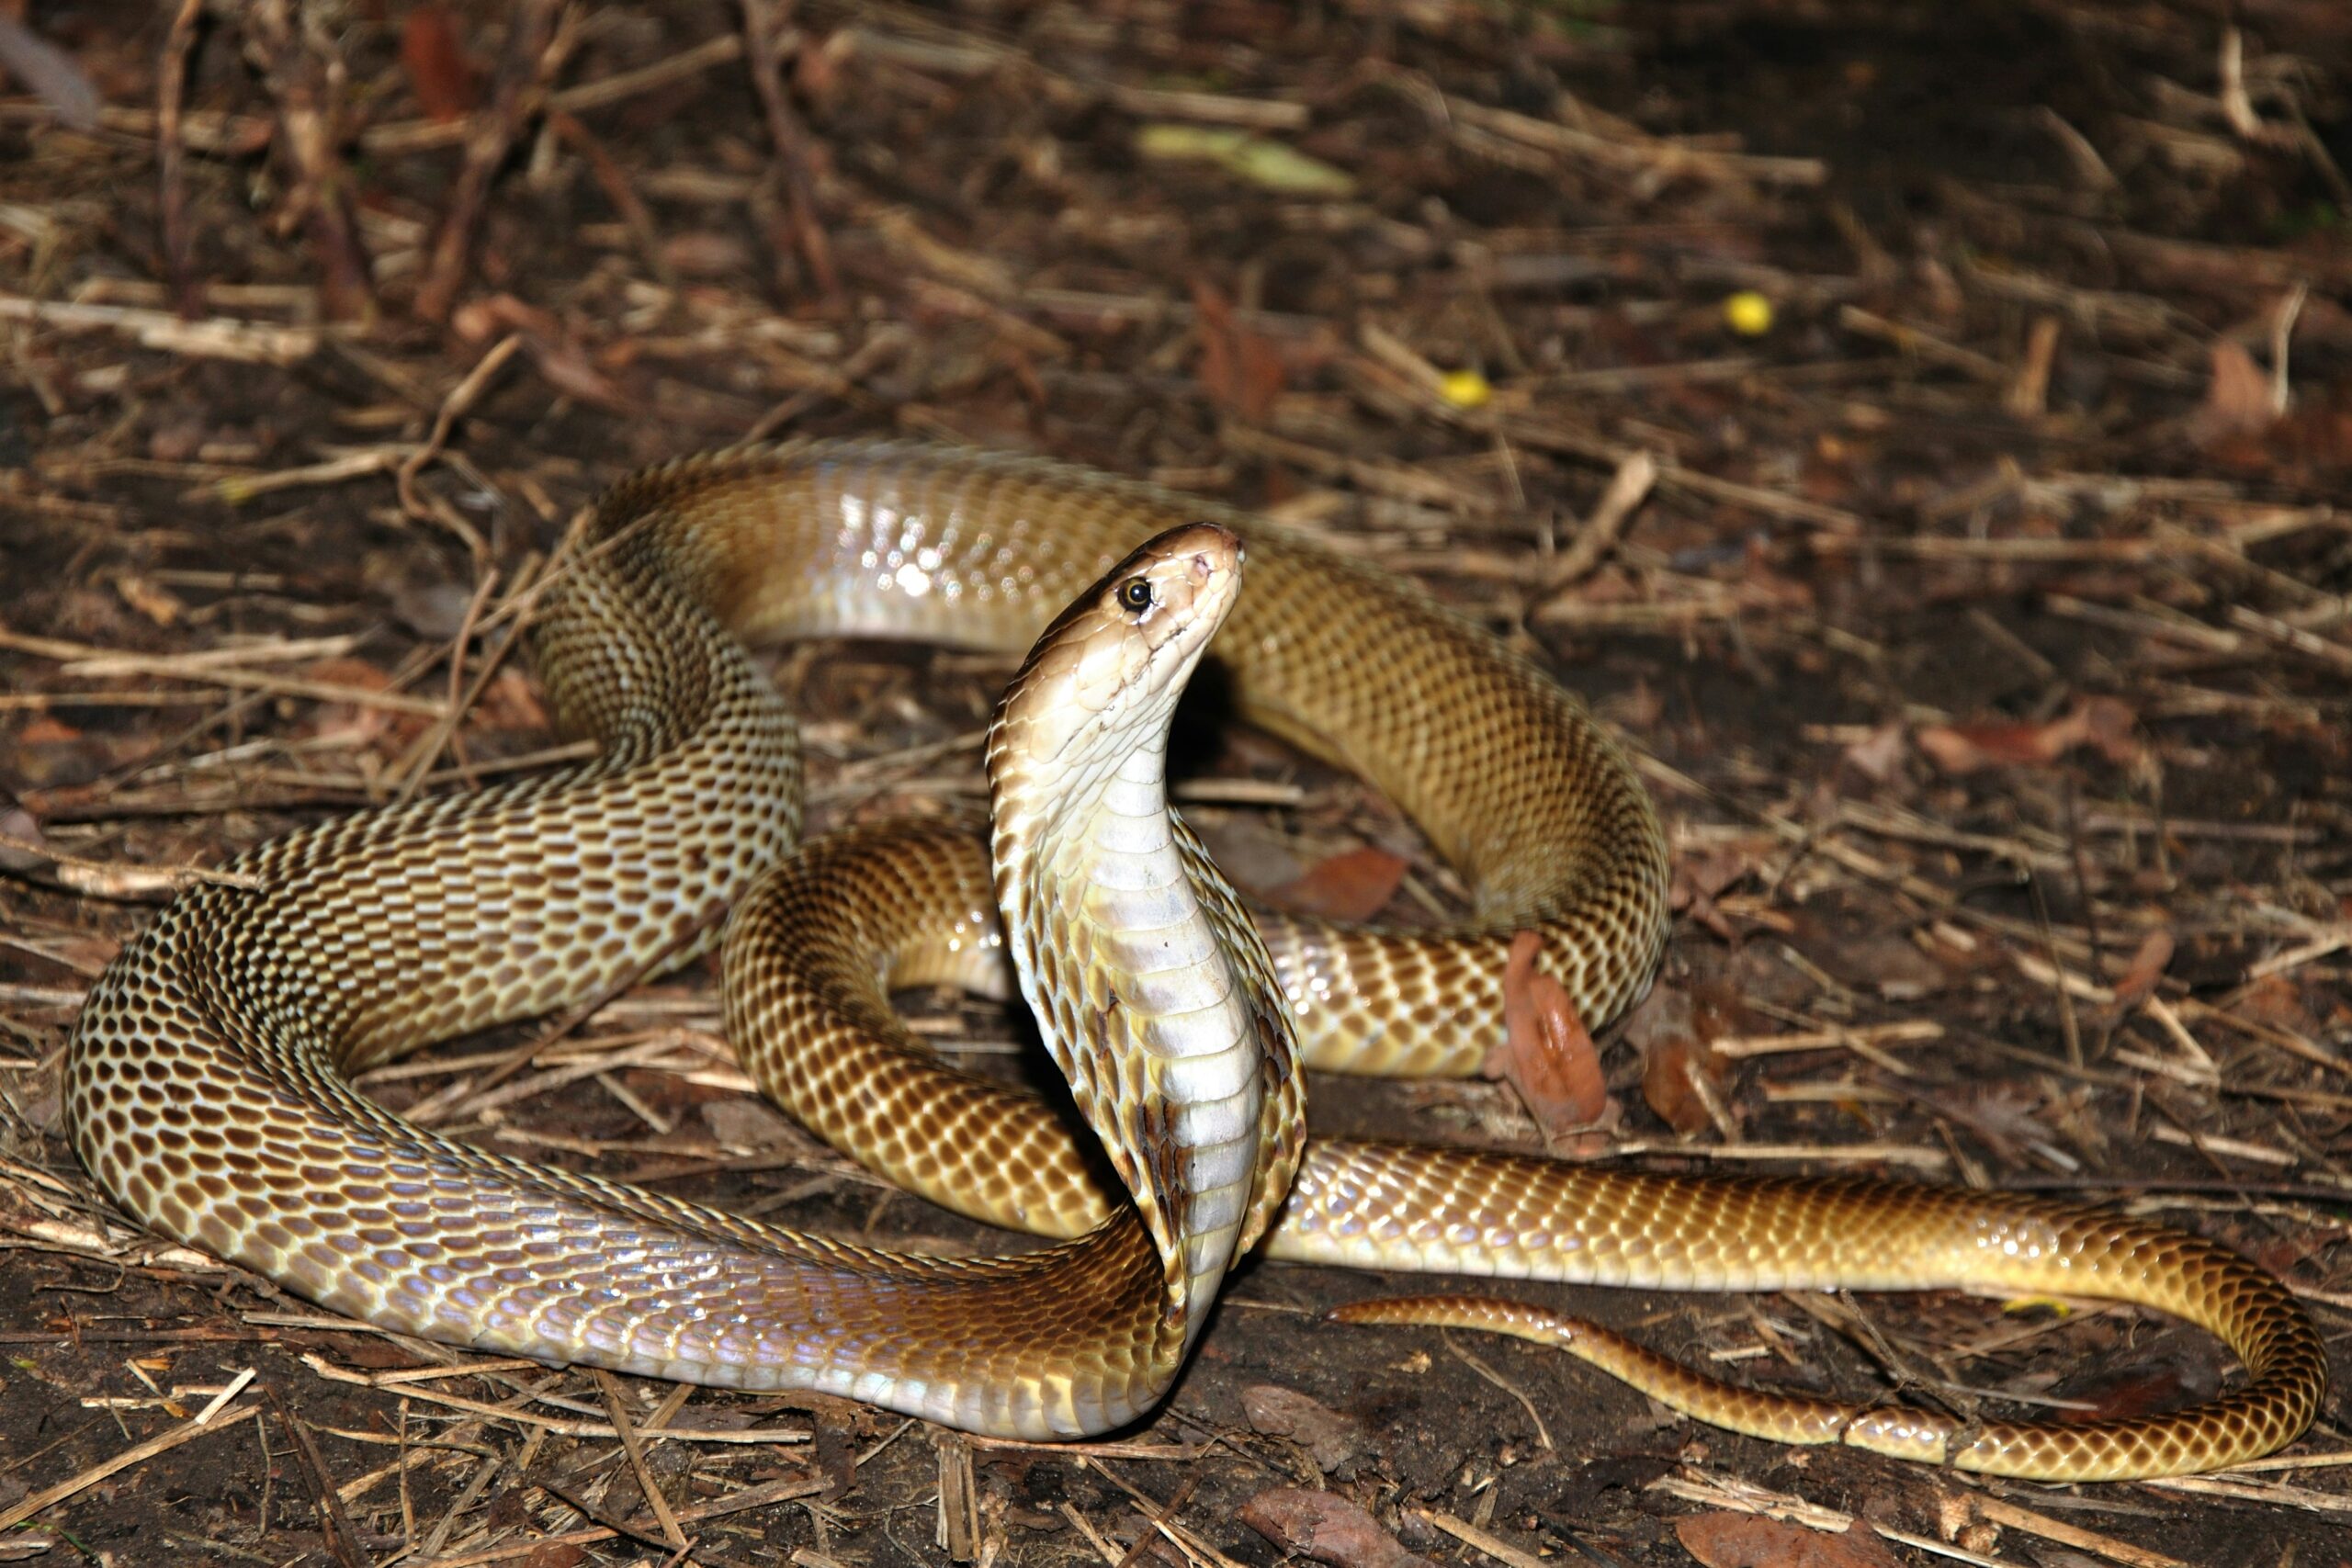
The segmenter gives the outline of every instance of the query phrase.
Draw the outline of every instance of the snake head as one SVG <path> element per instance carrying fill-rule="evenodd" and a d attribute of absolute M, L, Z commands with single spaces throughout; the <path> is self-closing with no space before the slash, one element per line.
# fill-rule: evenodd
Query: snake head
<path fill-rule="evenodd" d="M 1161 750 L 1175 703 L 1238 594 L 1243 547 L 1236 534 L 1214 523 L 1193 523 L 1163 532 L 1138 547 L 1076 599 L 1041 635 L 1001 707 L 989 751 L 1019 758 L 1031 770 L 1061 770 L 1071 786 L 1138 749 Z"/>

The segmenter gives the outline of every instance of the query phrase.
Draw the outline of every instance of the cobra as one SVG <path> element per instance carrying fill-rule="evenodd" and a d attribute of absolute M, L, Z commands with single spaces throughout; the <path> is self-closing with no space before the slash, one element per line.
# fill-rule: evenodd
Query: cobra
<path fill-rule="evenodd" d="M 336 1310 L 425 1338 L 716 1385 L 823 1389 L 981 1432 L 1054 1438 L 1109 1429 L 1150 1410 L 1180 1368 L 1223 1276 L 1241 1253 L 1364 1267 L 1686 1290 L 1962 1289 L 2133 1301 L 2203 1325 L 2246 1363 L 2241 1386 L 2187 1411 L 2066 1427 L 1978 1421 L 1743 1391 L 1537 1307 L 1463 1295 L 1358 1306 L 1342 1316 L 1489 1326 L 1559 1343 L 1700 1418 L 1785 1441 L 1835 1442 L 2002 1474 L 2090 1480 L 2215 1468 L 2281 1447 L 2310 1425 L 2327 1384 L 2321 1342 L 2287 1288 L 2216 1244 L 2099 1208 L 1866 1180 L 1727 1180 L 1305 1135 L 1300 1066 L 1392 1074 L 1473 1071 L 1500 1016 L 1503 956 L 1521 931 L 1595 1028 L 1649 985 L 1667 929 L 1665 837 L 1627 761 L 1576 702 L 1502 644 L 1401 584 L 1262 521 L 1152 488 L 1029 459 L 889 444 L 820 443 L 726 453 L 648 471 L 616 486 L 537 619 L 538 671 L 561 720 L 603 742 L 597 759 L 569 773 L 351 816 L 265 843 L 232 863 L 256 886 L 189 890 L 123 950 L 91 992 L 67 1053 L 67 1113 L 80 1156 L 130 1214 Z M 568 1007 L 705 951 L 736 902 L 725 953 L 729 1032 L 766 1091 L 873 1168 L 969 1214 L 1058 1238 L 1014 1258 L 943 1260 L 853 1246 L 471 1146 L 412 1124 L 352 1090 L 349 1075 L 429 1042 Z M 1381 786 L 1476 890 L 1475 917 L 1452 932 L 1387 932 L 1248 912 L 1166 801 L 1168 716 L 1213 636 L 1244 716 Z M 797 848 L 801 773 L 792 716 L 738 638 L 847 633 L 1030 651 L 989 731 L 990 849 L 934 828 L 866 829 Z M 886 987 L 938 979 L 1008 995 L 1012 976 L 1069 1087 L 1084 1131 L 1009 1088 L 955 1073 L 913 1047 Z"/>

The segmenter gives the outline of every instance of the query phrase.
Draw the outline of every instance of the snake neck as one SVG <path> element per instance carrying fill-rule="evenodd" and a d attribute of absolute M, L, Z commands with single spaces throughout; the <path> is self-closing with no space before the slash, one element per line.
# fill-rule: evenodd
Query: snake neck
<path fill-rule="evenodd" d="M 1164 1271 L 1164 1348 L 1180 1355 L 1199 1327 L 1238 1247 L 1256 1181 L 1266 1087 L 1262 1049 L 1247 987 L 1191 874 L 1167 796 L 1166 751 L 1172 710 L 1206 636 L 1183 651 L 1168 649 L 1106 672 L 1105 635 L 1091 636 L 1048 633 L 1001 705 L 989 741 L 995 879 L 1018 983 L 1055 1061 L 1157 1248 Z"/>
<path fill-rule="evenodd" d="M 1252 1188 L 1263 1101 L 1259 1041 L 1240 983 L 1207 918 L 1177 846 L 1164 784 L 1162 749 L 1138 749 L 1108 771 L 1087 801 L 1061 803 L 1052 829 L 999 860 L 1018 978 L 1054 1059 L 1069 1079 L 1079 1111 L 1097 1134 L 1166 1264 L 1170 1318 L 1182 1317 L 1186 1340 L 1199 1325 L 1235 1253 Z M 1058 952 L 1033 933 L 1059 929 Z"/>

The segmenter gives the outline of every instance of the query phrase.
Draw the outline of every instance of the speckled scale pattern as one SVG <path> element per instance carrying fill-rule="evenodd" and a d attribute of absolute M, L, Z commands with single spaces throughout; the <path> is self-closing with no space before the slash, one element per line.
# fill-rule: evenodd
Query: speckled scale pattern
<path fill-rule="evenodd" d="M 2295 1440 L 2317 1415 L 2329 1380 L 2324 1349 L 2301 1305 L 2280 1281 L 2205 1239 L 2104 1209 L 2053 1201 L 1854 1179 L 1692 1178 L 1522 1166 L 1503 1156 L 1461 1156 L 1458 1168 L 1400 1169 L 1396 1150 L 1374 1145 L 1312 1145 L 1282 1234 L 1297 1235 L 1299 1258 L 1675 1289 L 1970 1289 L 2127 1301 L 2173 1314 L 2215 1332 L 2246 1364 L 2245 1385 L 2177 1413 L 2063 1425 L 1960 1419 L 1904 1404 L 1859 1405 L 1743 1389 L 1697 1373 L 1610 1331 L 1529 1303 L 1461 1295 L 1380 1301 L 1339 1309 L 1341 1321 L 1487 1328 L 1564 1348 L 1671 1405 L 1733 1430 L 1789 1443 L 1840 1443 L 1909 1460 L 1992 1474 L 2055 1481 L 2118 1480 L 2188 1472 L 2258 1458 Z M 1360 1213 L 1364 1190 L 1385 1185 L 1396 1207 L 1415 1215 L 1382 1244 L 1343 1215 Z"/>
<path fill-rule="evenodd" d="M 1774 1441 L 1847 1444 L 1916 1461 L 2035 1479 L 2108 1480 L 2201 1470 L 2273 1451 L 2299 1436 L 2316 1414 L 2328 1380 L 2324 1353 L 2305 1314 L 2281 1283 L 2218 1245 L 2099 1208 L 1870 1180 L 1754 1180 L 1640 1173 L 1508 1155 L 1311 1138 L 1263 1252 L 1281 1261 L 1662 1290 L 1968 1289 L 2113 1298 L 2168 1311 L 2217 1333 L 2248 1365 L 2249 1383 L 2216 1401 L 2151 1419 L 2060 1427 L 1994 1422 L 1972 1428 L 1914 1406 L 1862 1406 L 1758 1392 L 1702 1375 L 1615 1334 L 1526 1303 L 1454 1296 L 1364 1303 L 1339 1313 L 1347 1321 L 1481 1327 L 1560 1347 L 1695 1417 Z M 1037 1095 L 943 1066 L 890 1012 L 886 990 L 910 972 L 941 973 L 927 947 L 943 939 L 978 960 L 976 988 L 987 989 L 996 931 L 987 905 L 988 857 L 974 835 L 939 825 L 885 824 L 820 839 L 798 863 L 765 879 L 729 938 L 730 1031 L 762 1088 L 838 1146 L 899 1184 L 985 1222 L 1053 1236 L 1082 1234 L 1112 1212 L 1117 1190 L 1094 1165 L 1087 1134 Z M 794 1087 L 812 1060 L 843 1065 L 820 1105 Z M 859 1088 L 866 1075 L 889 1086 L 887 1101 Z M 909 1124 L 941 1130 L 928 1145 Z"/>
<path fill-rule="evenodd" d="M 266 844 L 234 862 L 265 889 L 196 888 L 128 946 L 91 994 L 68 1052 L 68 1114 L 84 1160 L 132 1214 L 339 1310 L 448 1342 L 727 1385 L 822 1388 L 983 1431 L 1048 1437 L 1103 1429 L 1156 1401 L 1188 1336 L 1169 1319 L 1175 1268 L 1114 1192 L 1086 1138 L 1012 1092 L 940 1068 L 899 1031 L 876 984 L 883 972 L 1005 990 L 987 856 L 937 829 L 883 829 L 825 842 L 756 891 L 729 936 L 729 1024 L 756 1075 L 810 1125 L 896 1177 L 973 1214 L 1065 1239 L 1020 1258 L 947 1261 L 885 1255 L 472 1148 L 413 1127 L 351 1092 L 342 1075 L 432 1040 L 562 1007 L 716 939 L 718 915 L 797 839 L 799 769 L 792 720 L 735 639 L 871 632 L 1013 651 L 1129 549 L 1176 524 L 1210 519 L 1249 541 L 1248 586 L 1216 645 L 1245 716 L 1387 790 L 1477 891 L 1469 931 L 1401 935 L 1261 916 L 1265 950 L 1225 930 L 1241 970 L 1283 987 L 1305 1061 L 1339 1071 L 1473 1072 L 1496 1033 L 1504 950 L 1524 928 L 1596 1030 L 1647 987 L 1665 937 L 1664 835 L 1628 764 L 1574 700 L 1496 640 L 1390 579 L 1215 504 L 1047 462 L 886 443 L 811 443 L 719 454 L 650 469 L 618 484 L 534 635 L 554 708 L 605 744 L 597 762 L 544 779 L 356 816 Z M 2042 1475 L 2130 1475 L 2211 1467 L 2279 1447 L 2308 1425 L 2326 1386 L 2320 1342 L 2283 1286 L 2218 1247 L 2095 1210 L 1883 1184 L 1647 1177 L 1503 1156 L 1302 1139 L 1295 1070 L 1274 1060 L 1263 1084 L 1270 1129 L 1248 1225 L 1277 1258 L 1691 1288 L 1970 1286 L 2111 1295 L 2176 1312 L 2221 1334 L 2251 1368 L 2245 1388 L 2178 1416 L 2093 1427 L 1928 1433 L 1912 1415 L 1819 1410 L 1715 1383 L 1623 1342 L 1615 1371 L 1708 1418 L 1794 1440 L 1852 1440 L 1884 1426 L 1893 1452 Z M 1590 1345 L 1607 1337 L 1517 1303 L 1453 1297 L 1398 1309 L 1396 1321 L 1464 1322 Z M 1221 910 L 1231 895 L 1200 856 L 1188 874 Z M 762 943 L 789 931 L 793 964 Z"/>

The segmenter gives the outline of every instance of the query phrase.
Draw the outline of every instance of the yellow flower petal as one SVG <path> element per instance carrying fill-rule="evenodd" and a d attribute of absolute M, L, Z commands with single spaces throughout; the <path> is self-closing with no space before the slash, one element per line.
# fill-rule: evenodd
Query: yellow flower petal
<path fill-rule="evenodd" d="M 1760 336 L 1770 330 L 1774 320 L 1773 307 L 1766 296 L 1752 290 L 1743 290 L 1731 295 L 1724 300 L 1723 310 L 1725 321 L 1733 332 L 1744 336 Z"/>
<path fill-rule="evenodd" d="M 1445 374 L 1440 384 L 1440 394 L 1450 403 L 1459 408 L 1472 409 L 1483 406 L 1491 399 L 1493 389 L 1487 379 L 1476 370 L 1463 369 Z"/>

